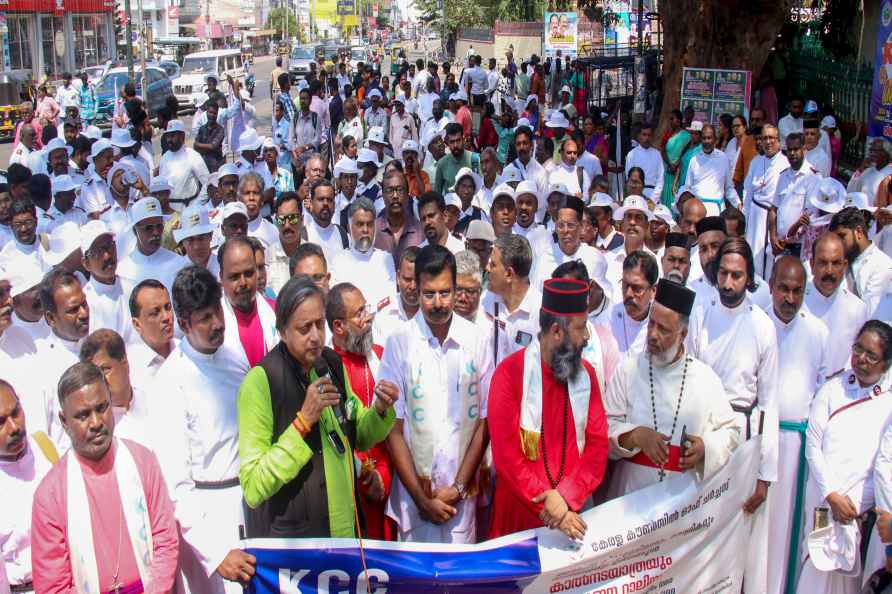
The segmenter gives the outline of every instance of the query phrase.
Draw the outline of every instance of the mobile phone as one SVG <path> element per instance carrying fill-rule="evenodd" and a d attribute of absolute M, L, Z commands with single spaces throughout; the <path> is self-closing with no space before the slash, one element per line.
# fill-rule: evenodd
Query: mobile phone
<path fill-rule="evenodd" d="M 688 436 L 686 430 L 686 425 L 684 425 L 682 431 L 680 441 L 680 452 L 682 458 L 686 455 L 686 450 L 688 446 Z"/>
<path fill-rule="evenodd" d="M 331 444 L 335 449 L 339 455 L 343 455 L 346 451 L 342 440 L 339 434 L 334 430 L 328 431 L 328 437 Z"/>

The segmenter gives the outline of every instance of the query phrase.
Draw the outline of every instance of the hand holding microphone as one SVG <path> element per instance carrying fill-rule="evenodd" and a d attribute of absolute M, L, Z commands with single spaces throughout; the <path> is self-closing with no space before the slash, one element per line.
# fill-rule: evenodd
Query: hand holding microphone
<path fill-rule="evenodd" d="M 318 422 L 323 410 L 327 407 L 339 404 L 340 398 L 339 392 L 329 377 L 321 375 L 318 379 L 311 383 L 307 390 L 307 394 L 301 409 L 302 416 L 310 425 L 314 425 Z M 340 406 L 335 406 L 336 415 L 340 410 Z"/>

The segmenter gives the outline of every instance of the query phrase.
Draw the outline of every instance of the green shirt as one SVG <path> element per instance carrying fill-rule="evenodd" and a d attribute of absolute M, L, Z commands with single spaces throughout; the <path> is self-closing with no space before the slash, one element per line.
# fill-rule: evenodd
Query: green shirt
<path fill-rule="evenodd" d="M 290 425 L 274 443 L 273 436 L 275 426 L 267 377 L 262 367 L 256 365 L 245 377 L 238 393 L 240 480 L 246 503 L 254 509 L 294 479 L 312 457 L 312 451 L 294 426 Z M 322 445 L 331 537 L 355 537 L 354 465 L 352 451 L 340 456 L 328 439 L 322 438 Z M 383 417 L 372 407 L 365 407 L 353 392 L 345 370 L 344 374 L 347 392 L 347 418 L 356 422 L 356 450 L 365 451 L 386 438 L 395 422 L 395 412 L 391 406 Z M 334 429 L 346 445 L 346 440 L 331 408 L 323 409 L 318 425 L 324 435 Z M 310 381 L 317 379 L 315 371 L 311 370 Z"/>
<path fill-rule="evenodd" d="M 444 154 L 437 163 L 433 189 L 444 196 L 454 184 L 457 172 L 463 167 L 469 167 L 477 174 L 479 167 L 479 154 L 464 150 L 460 159 L 456 159 L 450 151 Z"/>

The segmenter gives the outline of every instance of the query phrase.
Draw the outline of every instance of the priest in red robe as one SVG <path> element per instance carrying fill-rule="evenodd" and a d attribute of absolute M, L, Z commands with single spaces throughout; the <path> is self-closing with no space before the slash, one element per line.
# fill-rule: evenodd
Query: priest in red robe
<path fill-rule="evenodd" d="M 373 343 L 372 324 L 373 314 L 360 290 L 350 283 L 344 282 L 334 286 L 329 292 L 326 302 L 326 319 L 332 334 L 333 349 L 340 355 L 346 370 L 350 388 L 366 406 L 371 406 L 375 400 L 374 389 L 383 348 Z M 392 477 L 390 454 L 384 441 L 366 451 L 354 452 L 362 465 L 358 484 L 360 508 L 364 516 L 365 526 L 363 537 L 379 540 L 396 540 L 396 525 L 385 513 L 385 506 L 390 493 Z"/>
<path fill-rule="evenodd" d="M 588 285 L 575 279 L 548 279 L 544 285 L 538 338 L 525 348 L 505 358 L 495 371 L 489 392 L 488 419 L 496 476 L 496 481 L 490 538 L 541 526 L 559 529 L 572 539 L 581 539 L 587 527 L 578 514 L 603 479 L 608 451 L 607 423 L 598 382 L 593 367 L 581 356 L 588 340 L 587 309 Z"/>

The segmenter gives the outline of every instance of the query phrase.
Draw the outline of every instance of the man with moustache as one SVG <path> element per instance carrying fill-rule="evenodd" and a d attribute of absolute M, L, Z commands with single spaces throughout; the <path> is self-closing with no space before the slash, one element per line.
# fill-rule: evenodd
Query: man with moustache
<path fill-rule="evenodd" d="M 689 276 L 691 267 L 691 256 L 689 248 L 689 238 L 687 234 L 676 232 L 671 232 L 666 235 L 664 254 L 661 259 L 663 278 L 670 280 L 685 287 Z"/>
<path fill-rule="evenodd" d="M 770 249 L 771 249 L 767 225 L 768 215 L 773 203 L 781 173 L 790 167 L 788 159 L 781 151 L 780 139 L 778 128 L 770 124 L 765 124 L 762 128 L 762 142 L 765 153 L 754 158 L 749 167 L 744 184 L 744 198 L 743 203 L 747 224 L 747 242 L 752 246 L 756 268 L 755 272 L 763 276 L 770 271 L 771 261 Z"/>
<path fill-rule="evenodd" d="M 373 203 L 365 197 L 359 197 L 351 203 L 348 210 L 351 247 L 336 254 L 330 265 L 333 285 L 342 282 L 352 282 L 370 303 L 378 303 L 391 294 L 396 275 L 393 259 L 390 254 L 374 247 L 375 237 L 375 211 Z"/>
<path fill-rule="evenodd" d="M 512 230 L 515 234 L 525 237 L 532 246 L 549 236 L 544 225 L 539 224 L 536 219 L 538 210 L 539 199 L 538 188 L 535 182 L 531 180 L 524 180 L 519 183 L 515 190 L 515 194 L 517 209 L 517 220 Z"/>
<path fill-rule="evenodd" d="M 337 184 L 338 192 L 335 199 L 335 214 L 333 218 L 343 227 L 347 227 L 348 223 L 346 210 L 357 195 L 358 180 L 360 171 L 355 160 L 343 156 L 336 164 L 334 170 L 334 177 L 337 178 Z"/>
<path fill-rule="evenodd" d="M 130 293 L 129 308 L 132 323 L 137 337 L 128 347 L 128 359 L 134 384 L 141 387 L 150 385 L 161 366 L 177 345 L 179 340 L 174 338 L 174 315 L 168 292 L 162 283 L 153 279 L 147 279 L 137 285 Z"/>
<path fill-rule="evenodd" d="M 672 280 L 662 279 L 658 283 L 647 330 L 646 350 L 624 360 L 611 380 L 605 400 L 611 454 L 620 460 L 610 481 L 609 497 L 618 497 L 665 480 L 666 476 L 684 472 L 693 482 L 711 475 L 726 463 L 739 440 L 739 429 L 719 378 L 711 368 L 687 352 L 685 346 L 689 317 L 694 306 L 695 293 Z"/>
<path fill-rule="evenodd" d="M 609 323 L 621 353 L 630 352 L 634 355 L 644 351 L 648 318 L 657 283 L 659 279 L 659 271 L 655 257 L 648 252 L 639 250 L 630 253 L 624 260 L 619 295 L 622 300 L 613 305 L 609 314 Z"/>
<path fill-rule="evenodd" d="M 827 356 L 830 338 L 827 326 L 802 306 L 807 280 L 806 270 L 800 259 L 792 256 L 782 256 L 775 261 L 770 282 L 773 306 L 766 310 L 775 327 L 778 350 L 778 366 L 784 372 L 779 374 L 778 399 L 779 435 L 777 484 L 769 492 L 769 539 L 767 552 L 769 593 L 778 594 L 785 592 L 785 581 L 795 580 L 795 572 L 790 574 L 788 564 L 791 555 L 794 569 L 800 558 L 798 548 L 802 534 L 801 510 L 795 509 L 795 501 L 804 495 L 805 469 L 799 470 L 800 464 L 804 464 L 805 442 L 808 416 L 814 395 L 831 372 L 827 365 Z"/>
<path fill-rule="evenodd" d="M 130 214 L 132 230 L 136 237 L 136 247 L 118 263 L 117 273 L 124 282 L 133 286 L 148 278 L 154 278 L 160 281 L 170 290 L 177 272 L 188 263 L 187 259 L 161 246 L 164 224 L 160 203 L 154 197 L 147 197 L 139 200 L 132 205 Z"/>
<path fill-rule="evenodd" d="M 532 275 L 534 285 L 538 288 L 547 278 L 551 278 L 554 268 L 568 261 L 581 260 L 587 267 L 590 277 L 594 277 L 597 268 L 604 257 L 597 249 L 582 242 L 582 224 L 584 205 L 582 200 L 574 196 L 565 195 L 561 199 L 555 221 L 555 240 L 549 245 L 542 241 L 537 246 L 543 249 L 544 253 L 538 254 L 534 261 L 534 269 Z"/>
<path fill-rule="evenodd" d="M 849 364 L 851 348 L 858 330 L 868 318 L 867 305 L 849 289 L 844 281 L 848 264 L 843 241 L 835 233 L 827 232 L 818 237 L 814 245 L 811 261 L 812 279 L 805 288 L 805 304 L 808 310 L 825 324 L 833 333 L 833 340 L 828 342 L 827 367 L 828 376 L 845 369 Z"/>
<path fill-rule="evenodd" d="M 402 254 L 407 248 L 420 244 L 424 239 L 424 232 L 420 222 L 413 212 L 407 179 L 401 172 L 392 170 L 384 176 L 382 183 L 382 194 L 385 208 L 377 215 L 375 222 L 375 231 L 374 246 L 391 254 L 395 266 L 400 262 Z"/>
<path fill-rule="evenodd" d="M 219 249 L 217 256 L 220 271 L 220 279 L 224 295 L 223 306 L 226 333 L 224 338 L 225 348 L 230 349 L 234 358 L 239 361 L 245 372 L 256 365 L 279 341 L 275 321 L 275 312 L 266 299 L 260 298 L 257 290 L 258 274 L 253 247 L 246 237 L 229 238 Z"/>
<path fill-rule="evenodd" d="M 74 591 L 79 592 L 167 592 L 173 589 L 177 571 L 179 541 L 173 506 L 162 477 L 159 462 L 151 450 L 130 440 L 116 438 L 111 396 L 101 370 L 91 363 L 77 363 L 65 371 L 58 383 L 60 419 L 73 447 L 49 472 L 34 494 L 31 530 L 34 592 Z"/>
<path fill-rule="evenodd" d="M 114 163 L 114 148 L 109 140 L 102 138 L 93 143 L 90 152 L 90 160 L 93 166 L 93 171 L 82 187 L 78 200 L 77 205 L 85 211 L 88 217 L 96 219 L 103 215 L 115 203 L 106 177 Z"/>
<path fill-rule="evenodd" d="M 622 206 L 614 211 L 614 220 L 621 223 L 623 239 L 623 246 L 604 256 L 608 259 L 608 266 L 607 277 L 615 287 L 621 282 L 623 264 L 627 255 L 640 250 L 652 255 L 656 261 L 657 256 L 647 248 L 645 241 L 650 223 L 654 216 L 643 197 L 632 195 L 626 197 Z"/>
<path fill-rule="evenodd" d="M 211 245 L 215 227 L 210 221 L 206 207 L 198 203 L 194 202 L 182 211 L 178 228 L 173 230 L 173 236 L 174 240 L 192 264 L 205 267 L 215 276 L 219 276 L 219 265 L 217 259 L 213 257 Z"/>
<path fill-rule="evenodd" d="M 125 290 L 117 273 L 117 250 L 114 236 L 102 220 L 92 220 L 81 228 L 80 243 L 83 266 L 90 274 L 90 278 L 83 288 L 90 310 L 90 327 L 92 331 L 104 328 L 114 330 L 128 343 L 134 341 L 134 333 Z"/>
<path fill-rule="evenodd" d="M 520 172 L 522 181 L 532 181 L 536 186 L 536 196 L 544 197 L 548 189 L 548 172 L 534 157 L 533 131 L 527 126 L 520 126 L 515 131 L 514 142 L 517 158 L 510 164 Z M 538 205 L 536 220 L 541 221 L 545 213 L 545 201 Z"/>
<path fill-rule="evenodd" d="M 224 347 L 226 324 L 220 283 L 204 268 L 192 265 L 177 273 L 172 292 L 175 315 L 184 337 L 157 372 L 155 383 L 158 389 L 154 398 L 151 424 L 166 437 L 155 441 L 154 445 L 176 508 L 176 515 L 185 544 L 181 549 L 180 568 L 192 592 L 228 592 L 238 594 L 253 574 L 254 557 L 239 549 L 239 526 L 243 524 L 242 491 L 239 485 L 238 427 L 236 404 L 237 393 L 247 370 L 246 362 L 234 356 L 235 349 Z"/>
<path fill-rule="evenodd" d="M 188 204 L 192 199 L 206 194 L 206 188 L 210 174 L 202 155 L 193 148 L 185 146 L 185 126 L 180 120 L 171 120 L 163 133 L 163 138 L 167 141 L 168 149 L 161 157 L 159 161 L 159 175 L 165 178 L 172 186 L 171 200 Z"/>
<path fill-rule="evenodd" d="M 408 397 L 397 402 L 396 423 L 388 438 L 388 444 L 397 474 L 397 480 L 388 501 L 387 514 L 398 523 L 400 540 L 409 542 L 472 543 L 476 540 L 476 479 L 485 448 L 486 400 L 492 368 L 488 335 L 479 332 L 477 326 L 453 313 L 457 270 L 454 255 L 443 246 L 432 245 L 421 249 L 416 261 L 415 276 L 420 296 L 420 311 L 386 340 L 379 379 L 394 383 Z"/>
<path fill-rule="evenodd" d="M 374 342 L 373 329 L 374 311 L 358 287 L 346 281 L 333 286 L 326 299 L 325 315 L 328 327 L 332 334 L 332 348 L 340 356 L 352 390 L 365 406 L 372 406 L 375 399 L 375 387 L 380 368 L 380 361 L 384 347 Z M 364 537 L 379 540 L 396 540 L 396 525 L 385 513 L 386 501 L 390 494 L 393 472 L 390 454 L 383 442 L 365 451 L 355 450 L 355 454 L 362 464 L 358 484 L 358 498 L 365 520 L 366 529 Z"/>
<path fill-rule="evenodd" d="M 446 224 L 446 202 L 442 195 L 432 190 L 422 195 L 418 203 L 418 211 L 425 238 L 418 246 L 423 248 L 428 245 L 439 245 L 448 249 L 454 255 L 465 249 L 464 242 L 450 232 Z"/>
<path fill-rule="evenodd" d="M 395 292 L 377 303 L 373 329 L 376 344 L 385 344 L 387 337 L 398 329 L 403 323 L 413 318 L 419 309 L 419 296 L 414 271 L 416 258 L 420 249 L 416 246 L 411 246 L 402 252 L 396 271 L 396 277 Z"/>
<path fill-rule="evenodd" d="M 739 206 L 740 200 L 733 183 L 733 173 L 730 162 L 724 152 L 716 148 L 717 135 L 714 127 L 710 124 L 704 124 L 701 134 L 701 151 L 692 157 L 688 166 L 686 178 L 683 183 L 693 195 L 703 202 L 709 215 L 718 215 L 724 208 L 725 202 L 733 206 Z"/>
<path fill-rule="evenodd" d="M 777 256 L 784 252 L 795 254 L 800 253 L 802 243 L 796 244 L 787 240 L 790 229 L 794 226 L 803 214 L 806 204 L 806 197 L 812 193 L 821 180 L 821 176 L 805 158 L 805 153 L 802 133 L 797 132 L 789 135 L 786 140 L 787 144 L 786 156 L 791 166 L 782 172 L 778 181 L 776 193 L 772 201 L 771 208 L 768 213 L 768 230 L 773 254 Z"/>
<path fill-rule="evenodd" d="M 41 242 L 37 232 L 38 219 L 36 206 L 29 197 L 13 199 L 10 209 L 11 213 L 11 226 L 13 233 L 13 239 L 0 248 L 0 265 L 11 266 L 20 264 L 46 271 L 50 266 L 47 261 L 48 251 Z"/>
<path fill-rule="evenodd" d="M 754 303 L 750 295 L 755 276 L 752 250 L 743 238 L 728 238 L 720 246 L 713 265 L 707 268 L 707 276 L 719 294 L 701 301 L 691 317 L 686 345 L 690 353 L 710 366 L 720 378 L 742 431 L 741 436 L 747 439 L 761 431 L 761 460 L 754 490 L 744 505 L 744 511 L 756 515 L 754 533 L 762 533 L 757 527 L 768 520 L 763 503 L 768 495 L 769 485 L 778 479 L 778 346 L 773 325 L 764 310 Z M 767 543 L 767 530 L 765 539 L 753 536 L 747 555 L 747 576 L 759 591 L 765 588 L 764 559 Z"/>
<path fill-rule="evenodd" d="M 23 407 L 13 385 L 0 378 L 0 485 L 6 501 L 0 515 L 0 534 L 4 534 L 4 543 L 0 545 L 0 573 L 5 573 L 13 592 L 33 592 L 31 552 L 31 515 L 33 496 L 39 484 L 58 458 L 55 447 L 45 433 L 28 431 Z"/>
<path fill-rule="evenodd" d="M 862 211 L 856 207 L 848 207 L 834 214 L 829 227 L 829 231 L 835 233 L 842 239 L 848 264 L 846 279 L 848 288 L 865 302 L 868 312 L 868 317 L 872 317 L 892 281 L 892 259 L 882 251 L 869 238 L 869 226 Z"/>
<path fill-rule="evenodd" d="M 690 241 L 691 269 L 689 276 L 689 280 L 693 281 L 703 276 L 703 272 L 698 255 L 698 235 L 696 229 L 697 223 L 707 215 L 706 209 L 702 202 L 696 198 L 690 198 L 682 204 L 679 221 L 679 231 L 688 235 Z"/>
<path fill-rule="evenodd" d="M 9 303 L 3 303 L 3 307 L 10 306 L 8 323 L 14 328 L 8 335 L 6 340 L 0 340 L 0 351 L 11 353 L 33 352 L 36 340 L 50 336 L 51 331 L 44 316 L 40 298 L 40 285 L 43 278 L 42 270 L 27 266 L 27 262 L 18 262 L 5 268 L 0 264 L 0 282 L 7 282 Z"/>
<path fill-rule="evenodd" d="M 604 477 L 608 449 L 605 418 L 598 379 L 593 368 L 582 356 L 589 337 L 587 319 L 588 285 L 576 279 L 548 279 L 544 284 L 542 303 L 538 315 L 540 329 L 537 338 L 525 348 L 507 357 L 497 368 L 489 393 L 491 412 L 489 419 L 494 463 L 497 473 L 490 538 L 542 526 L 560 530 L 571 540 L 581 540 L 588 527 L 578 514 Z"/>
<path fill-rule="evenodd" d="M 489 214 L 494 233 L 497 238 L 505 234 L 511 234 L 517 221 L 517 209 L 515 199 L 515 190 L 507 183 L 501 183 L 493 190 L 492 201 Z"/>
<path fill-rule="evenodd" d="M 327 261 L 333 261 L 336 254 L 349 247 L 348 232 L 333 221 L 335 201 L 335 190 L 331 182 L 323 179 L 314 183 L 310 189 L 310 217 L 306 222 L 307 241 L 319 245 L 323 250 Z"/>

